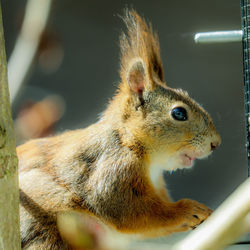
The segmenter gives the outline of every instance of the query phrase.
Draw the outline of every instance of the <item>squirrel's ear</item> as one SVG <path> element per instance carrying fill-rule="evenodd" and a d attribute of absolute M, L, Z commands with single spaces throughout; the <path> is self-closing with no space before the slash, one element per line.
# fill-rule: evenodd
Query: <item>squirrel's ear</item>
<path fill-rule="evenodd" d="M 140 93 L 145 89 L 152 91 L 157 84 L 165 87 L 164 77 L 162 64 L 160 56 L 160 49 L 159 44 L 158 37 L 153 31 L 151 25 L 147 25 L 145 21 L 133 10 L 126 10 L 123 20 L 124 20 L 127 27 L 127 34 L 122 33 L 120 40 L 121 52 L 121 69 L 120 73 L 123 85 L 124 83 L 127 88 L 127 82 L 131 90 L 135 92 Z"/>
<path fill-rule="evenodd" d="M 127 82 L 129 86 L 132 91 L 138 94 L 141 94 L 146 87 L 147 89 L 149 82 L 148 75 L 146 70 L 144 62 L 140 59 L 135 59 L 131 64 L 128 69 L 126 79 L 127 77 Z"/>

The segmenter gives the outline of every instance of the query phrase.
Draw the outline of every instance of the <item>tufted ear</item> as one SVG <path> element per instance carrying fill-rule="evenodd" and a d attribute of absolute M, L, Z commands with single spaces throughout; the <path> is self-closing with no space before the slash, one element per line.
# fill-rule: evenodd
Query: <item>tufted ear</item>
<path fill-rule="evenodd" d="M 159 85 L 165 86 L 163 70 L 162 64 L 160 56 L 160 51 L 158 37 L 153 31 L 151 25 L 147 25 L 145 21 L 133 10 L 126 10 L 125 13 L 124 20 L 127 27 L 127 33 L 122 33 L 120 40 L 121 52 L 121 69 L 120 73 L 123 85 L 127 83 L 132 91 L 136 93 L 142 93 L 145 88 L 150 91 L 153 90 L 157 83 Z"/>
<path fill-rule="evenodd" d="M 132 91 L 138 94 L 142 94 L 145 88 L 149 88 L 150 82 L 148 77 L 148 73 L 145 66 L 144 62 L 140 59 L 135 59 L 130 65 L 127 72 L 127 82 L 129 86 Z"/>

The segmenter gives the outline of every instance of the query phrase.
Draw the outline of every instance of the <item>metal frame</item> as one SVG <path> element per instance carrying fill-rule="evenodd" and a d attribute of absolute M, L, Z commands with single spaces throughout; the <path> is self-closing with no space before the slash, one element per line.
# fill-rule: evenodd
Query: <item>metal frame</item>
<path fill-rule="evenodd" d="M 250 4 L 249 0 L 241 0 L 241 7 L 242 23 L 243 39 L 242 37 L 243 53 L 243 58 L 244 80 L 244 88 L 245 106 L 245 110 L 246 132 L 246 146 L 248 161 L 248 176 L 250 176 L 250 142 L 249 144 L 250 136 L 249 126 L 250 122 L 250 71 L 250 31 Z"/>

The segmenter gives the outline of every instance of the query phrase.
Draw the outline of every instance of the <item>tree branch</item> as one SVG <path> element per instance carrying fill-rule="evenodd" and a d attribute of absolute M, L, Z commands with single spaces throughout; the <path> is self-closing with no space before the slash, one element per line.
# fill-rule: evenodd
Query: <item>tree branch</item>
<path fill-rule="evenodd" d="M 10 106 L 8 86 L 7 69 L 4 41 L 3 25 L 2 21 L 1 6 L 0 7 L 0 193 L 0 249 L 14 249 L 12 250 L 20 249 L 19 219 L 19 203 L 18 180 L 18 175 L 17 162 L 15 138 L 13 128 Z"/>

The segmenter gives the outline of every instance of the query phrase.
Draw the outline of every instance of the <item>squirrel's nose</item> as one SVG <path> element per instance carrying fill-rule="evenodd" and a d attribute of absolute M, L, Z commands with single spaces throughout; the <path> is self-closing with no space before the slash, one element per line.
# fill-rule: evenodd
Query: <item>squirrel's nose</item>
<path fill-rule="evenodd" d="M 219 142 L 213 141 L 215 142 L 211 142 L 210 146 L 211 144 L 211 150 L 213 151 L 219 146 Z"/>
<path fill-rule="evenodd" d="M 212 136 L 210 140 L 210 150 L 213 151 L 221 144 L 221 138 L 220 136 L 217 132 L 213 135 Z"/>

